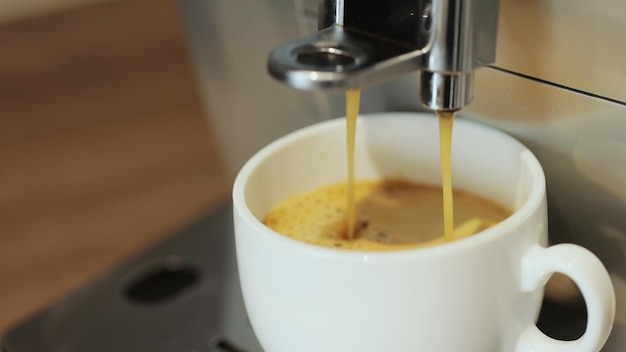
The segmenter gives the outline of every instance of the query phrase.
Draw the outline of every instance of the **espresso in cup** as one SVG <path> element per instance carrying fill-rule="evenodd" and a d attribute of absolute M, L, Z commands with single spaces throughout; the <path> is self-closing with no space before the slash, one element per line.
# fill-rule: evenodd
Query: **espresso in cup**
<path fill-rule="evenodd" d="M 470 193 L 453 190 L 451 168 L 451 147 L 454 112 L 438 112 L 440 146 L 441 187 L 418 184 L 405 179 L 392 179 L 376 181 L 356 181 L 354 156 L 355 152 L 356 128 L 360 99 L 360 89 L 351 89 L 346 92 L 346 132 L 347 170 L 345 182 L 322 188 L 287 199 L 268 214 L 264 223 L 274 231 L 300 241 L 328 247 L 357 250 L 387 250 L 428 246 L 465 238 L 492 226 L 509 216 L 511 212 L 498 204 Z"/>
<path fill-rule="evenodd" d="M 354 250 L 389 250 L 420 247 L 441 244 L 444 240 L 444 229 L 442 188 L 413 182 L 408 179 L 363 180 L 355 182 L 355 213 L 354 232 L 352 238 L 348 235 L 348 229 L 346 199 L 348 191 L 348 183 L 342 182 L 323 187 L 291 197 L 272 209 L 264 219 L 264 223 L 273 230 L 288 237 L 304 242 L 327 247 Z M 492 201 L 469 192 L 454 190 L 455 219 L 456 223 L 451 240 L 457 240 L 473 235 L 498 223 L 510 215 L 511 211 Z"/>

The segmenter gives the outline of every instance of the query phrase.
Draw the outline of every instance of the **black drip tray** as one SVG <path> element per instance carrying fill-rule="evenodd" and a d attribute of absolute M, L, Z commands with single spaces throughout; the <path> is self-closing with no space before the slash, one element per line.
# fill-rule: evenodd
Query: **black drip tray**
<path fill-rule="evenodd" d="M 10 330 L 3 338 L 3 352 L 135 352 L 140 351 L 163 352 L 191 351 L 202 352 L 249 352 L 262 351 L 247 320 L 237 276 L 234 247 L 231 204 L 225 204 L 222 208 L 173 236 L 161 244 L 123 265 Z"/>
<path fill-rule="evenodd" d="M 164 242 L 25 321 L 9 331 L 3 338 L 3 352 L 133 352 L 140 351 L 163 352 L 193 351 L 198 352 L 262 352 L 247 319 L 236 269 L 231 204 L 225 204 L 222 208 Z M 540 328 L 551 336 L 563 339 L 574 339 L 584 331 L 586 318 L 584 309 L 562 307 L 546 303 L 539 321 Z M 625 328 L 616 326 L 606 351 L 623 351 L 626 344 Z"/>

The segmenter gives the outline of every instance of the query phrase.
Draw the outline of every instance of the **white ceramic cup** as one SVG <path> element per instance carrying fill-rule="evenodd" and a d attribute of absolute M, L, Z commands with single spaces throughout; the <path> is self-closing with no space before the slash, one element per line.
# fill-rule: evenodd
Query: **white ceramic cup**
<path fill-rule="evenodd" d="M 237 259 L 246 308 L 253 328 L 263 348 L 269 352 L 355 352 L 408 351 L 485 352 L 489 351 L 586 352 L 599 350 L 609 335 L 614 318 L 615 297 L 609 276 L 600 261 L 587 249 L 571 244 L 560 244 L 547 248 L 547 217 L 545 181 L 541 166 L 529 150 L 508 135 L 470 121 L 455 120 L 453 135 L 453 186 L 495 201 L 513 210 L 513 215 L 494 227 L 472 237 L 443 245 L 418 249 L 378 252 L 363 252 L 326 248 L 300 242 L 273 232 L 261 223 L 269 209 L 291 196 L 344 180 L 346 176 L 346 158 L 345 119 L 336 119 L 304 128 L 277 140 L 261 150 L 248 161 L 237 176 L 233 191 Z M 356 142 L 356 173 L 358 180 L 402 176 L 422 183 L 440 185 L 438 122 L 433 115 L 410 113 L 385 113 L 359 117 Z M 579 340 L 564 342 L 547 337 L 535 326 L 546 281 L 555 271 L 567 275 L 577 283 L 586 301 L 588 316 L 586 331 Z"/>

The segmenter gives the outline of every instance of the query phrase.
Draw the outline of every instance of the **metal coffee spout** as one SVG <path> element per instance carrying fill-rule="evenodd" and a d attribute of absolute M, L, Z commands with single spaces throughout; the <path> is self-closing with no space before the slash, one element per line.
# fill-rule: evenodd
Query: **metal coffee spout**
<path fill-rule="evenodd" d="M 268 67 L 270 74 L 278 80 L 298 89 L 341 89 L 358 88 L 382 82 L 417 70 L 421 71 L 420 99 L 423 105 L 434 110 L 458 110 L 472 101 L 473 73 L 476 68 L 492 63 L 495 58 L 495 50 L 499 0 L 319 0 L 319 32 L 283 45 L 273 50 L 269 56 Z"/>

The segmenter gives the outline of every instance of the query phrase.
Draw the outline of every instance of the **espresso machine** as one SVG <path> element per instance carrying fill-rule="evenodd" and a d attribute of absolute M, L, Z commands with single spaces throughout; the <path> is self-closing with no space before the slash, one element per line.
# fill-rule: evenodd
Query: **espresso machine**
<path fill-rule="evenodd" d="M 613 352 L 626 350 L 626 88 L 626 43 L 626 3 L 622 0 L 386 0 L 179 0 L 181 13 L 186 29 L 189 50 L 206 110 L 207 121 L 216 132 L 226 169 L 233 178 L 247 159 L 269 142 L 296 129 L 345 114 L 345 88 L 362 88 L 360 113 L 395 111 L 456 111 L 458 117 L 480 121 L 516 137 L 533 151 L 546 171 L 550 242 L 574 242 L 594 252 L 608 269 L 616 292 L 617 308 L 615 324 L 604 351 Z M 246 318 L 237 275 L 230 204 L 226 204 L 157 245 L 11 329 L 2 339 L 2 352 L 79 351 L 207 351 L 211 352 L 262 351 Z M 584 332 L 586 321 L 584 306 L 574 288 L 564 285 L 545 302 L 537 326 L 554 338 L 574 339 Z"/>
<path fill-rule="evenodd" d="M 188 31 L 190 49 L 206 106 L 208 121 L 218 132 L 225 161 L 232 176 L 254 152 L 272 140 L 295 129 L 323 120 L 345 115 L 344 89 L 363 87 L 361 113 L 385 111 L 457 111 L 457 117 L 477 120 L 507 132 L 529 147 L 539 159 L 546 173 L 550 224 L 550 241 L 576 243 L 589 249 L 599 257 L 610 272 L 617 298 L 616 322 L 607 350 L 611 350 L 611 341 L 624 340 L 626 328 L 626 122 L 626 43 L 626 3 L 620 0 L 584 1 L 533 0 L 413 1 L 320 0 L 206 1 L 182 0 L 182 10 Z"/>

